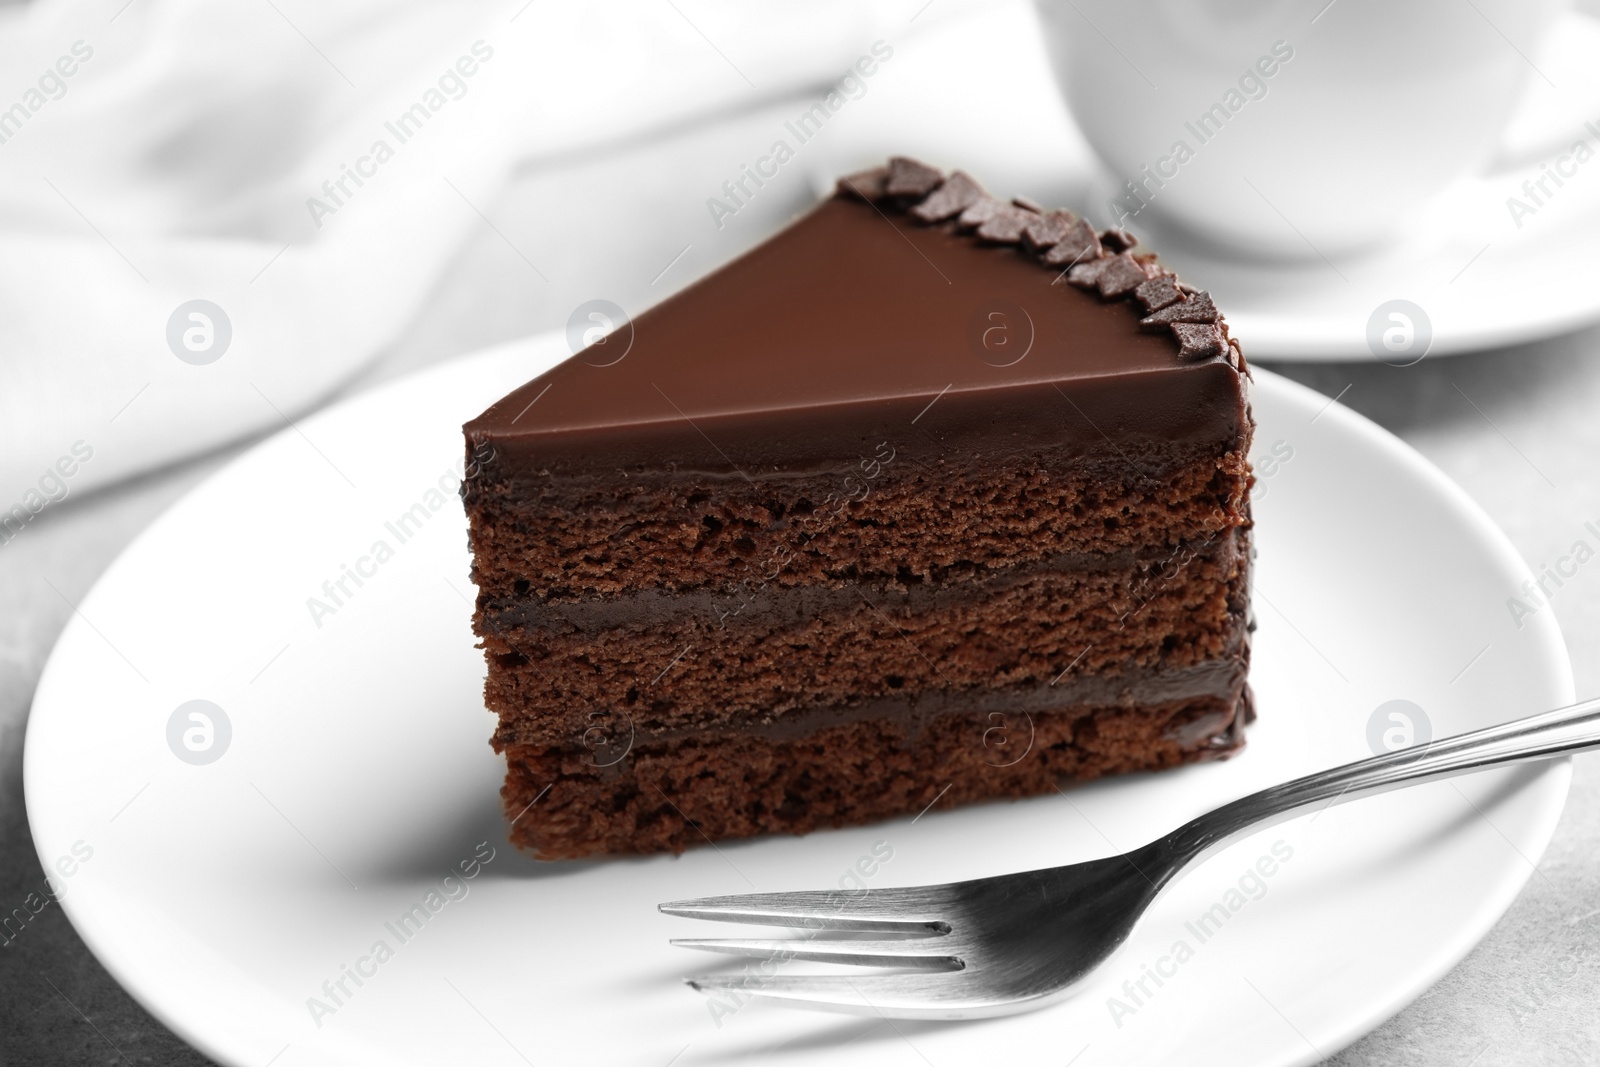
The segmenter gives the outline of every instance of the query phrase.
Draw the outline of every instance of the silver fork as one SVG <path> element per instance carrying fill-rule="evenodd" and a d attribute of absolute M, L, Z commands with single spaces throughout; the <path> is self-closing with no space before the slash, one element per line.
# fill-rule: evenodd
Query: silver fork
<path fill-rule="evenodd" d="M 674 939 L 672 944 L 776 962 L 757 974 L 705 976 L 687 980 L 698 991 L 729 991 L 817 1009 L 905 1018 L 964 1019 L 1019 1013 L 1061 998 L 1126 940 L 1142 913 L 1183 868 L 1231 840 L 1320 803 L 1326 805 L 1411 784 L 1511 763 L 1550 758 L 1600 745 L 1600 699 L 1318 772 L 1232 801 L 1129 853 L 1065 866 L 939 885 L 854 892 L 834 890 L 752 894 L 677 901 L 659 905 L 666 914 L 751 924 L 810 929 L 813 936 L 764 939 Z M 787 975 L 778 972 L 789 959 L 893 969 L 847 975 Z"/>

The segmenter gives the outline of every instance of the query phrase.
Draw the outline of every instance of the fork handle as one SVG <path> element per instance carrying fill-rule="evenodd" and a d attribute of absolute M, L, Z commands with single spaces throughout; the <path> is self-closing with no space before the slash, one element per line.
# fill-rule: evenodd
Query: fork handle
<path fill-rule="evenodd" d="M 1600 698 L 1570 706 L 1321 771 L 1237 799 L 1196 818 L 1152 845 L 1185 862 L 1250 830 L 1292 817 L 1308 806 L 1340 802 L 1419 782 L 1452 776 L 1501 765 L 1551 758 L 1600 746 Z"/>

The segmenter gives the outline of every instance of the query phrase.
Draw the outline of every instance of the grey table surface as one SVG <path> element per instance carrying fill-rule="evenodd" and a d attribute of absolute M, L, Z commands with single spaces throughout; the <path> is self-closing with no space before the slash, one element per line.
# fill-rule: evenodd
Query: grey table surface
<path fill-rule="evenodd" d="M 1600 520 L 1600 329 L 1535 344 L 1393 368 L 1375 362 L 1274 367 L 1388 427 L 1458 481 L 1496 521 L 1534 568 L 1563 554 L 1585 521 Z M 1577 757 L 1571 795 L 1553 841 L 1507 914 L 1459 966 L 1391 1020 L 1328 1061 L 1340 1065 L 1595 1064 L 1600 1052 L 1600 756 Z M 249 442 L 51 509 L 0 550 L 0 905 L 7 913 L 43 881 L 25 812 L 21 774 L 24 733 L 33 693 L 48 654 L 79 600 L 127 543 L 165 508 L 232 457 Z M 681 248 L 681 237 L 633 230 L 626 256 L 647 265 L 633 278 L 617 279 L 620 249 L 579 240 L 582 211 L 542 211 L 541 178 L 525 176 L 488 227 L 470 242 L 397 347 L 342 391 L 347 394 L 434 361 L 563 323 L 570 308 L 601 292 L 635 307 L 659 294 L 652 276 Z M 0 951 L 0 1064 L 203 1064 L 209 1062 L 144 1011 L 101 967 L 57 906 L 50 905 Z M 1600 571 L 1582 570 L 1552 602 L 1570 648 L 1580 697 L 1600 690 Z M 687 277 L 711 267 L 776 224 L 804 191 L 775 196 L 742 234 L 699 243 L 677 268 Z M 555 285 L 535 287 L 513 244 L 571 249 Z M 691 136 L 675 153 L 677 165 L 690 166 L 702 155 Z"/>

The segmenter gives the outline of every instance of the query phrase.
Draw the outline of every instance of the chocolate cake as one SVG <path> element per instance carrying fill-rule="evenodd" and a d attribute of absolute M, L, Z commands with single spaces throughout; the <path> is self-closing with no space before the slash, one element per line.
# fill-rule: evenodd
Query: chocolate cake
<path fill-rule="evenodd" d="M 696 842 L 857 823 L 981 800 L 1049 793 L 1059 784 L 1225 756 L 1241 747 L 1248 718 L 1249 415 L 1246 362 L 1208 294 L 1184 286 L 1122 231 L 1097 232 L 1074 214 L 991 197 L 968 175 L 899 159 L 839 182 L 838 192 L 759 247 L 634 319 L 630 326 L 518 389 L 464 427 L 473 472 L 463 485 L 478 594 L 474 624 L 488 660 L 487 705 L 500 716 L 493 743 L 509 763 L 503 798 L 516 844 L 543 858 L 683 849 Z"/>

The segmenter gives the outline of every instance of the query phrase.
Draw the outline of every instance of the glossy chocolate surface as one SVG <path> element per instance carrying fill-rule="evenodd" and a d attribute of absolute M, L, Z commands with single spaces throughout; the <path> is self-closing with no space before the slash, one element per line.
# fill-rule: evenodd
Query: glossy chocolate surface
<path fill-rule="evenodd" d="M 982 442 L 985 449 L 1073 446 L 1102 450 L 1111 441 L 1206 445 L 1234 440 L 1248 420 L 1243 379 L 1229 350 L 1201 360 L 1181 355 L 1171 335 L 1140 330 L 1141 309 L 1131 300 L 1110 300 L 1072 284 L 1020 244 L 990 244 L 952 221 L 924 224 L 894 204 L 836 195 L 751 252 L 634 319 L 627 355 L 607 366 L 588 349 L 517 390 L 466 426 L 470 446 L 493 442 L 497 455 L 559 474 L 612 476 L 618 471 L 688 471 L 736 477 L 778 477 L 824 470 L 884 439 L 912 435 L 942 454 Z"/>

